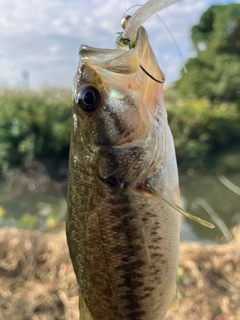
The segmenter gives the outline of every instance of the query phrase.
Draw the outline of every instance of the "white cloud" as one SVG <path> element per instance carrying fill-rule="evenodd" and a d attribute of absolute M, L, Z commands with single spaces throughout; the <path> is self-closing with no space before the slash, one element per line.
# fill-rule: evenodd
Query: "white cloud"
<path fill-rule="evenodd" d="M 78 49 L 81 43 L 104 48 L 113 48 L 117 37 L 116 32 L 121 31 L 120 22 L 125 9 L 125 1 L 113 0 L 24 0 L 1 0 L 0 5 L 0 80 L 4 79 L 12 85 L 18 84 L 21 78 L 22 70 L 28 70 L 30 74 L 30 82 L 32 86 L 36 87 L 44 83 L 71 86 L 73 76 L 77 67 L 78 59 Z M 220 1 L 212 0 L 185 0 L 162 11 L 160 15 L 173 34 L 185 59 L 192 55 L 190 37 L 190 28 L 197 23 L 202 13 L 206 10 L 208 6 L 216 3 L 225 4 L 233 1 L 225 0 Z M 149 33 L 150 40 L 161 67 L 166 74 L 169 81 L 175 80 L 179 75 L 179 71 L 182 65 L 181 60 L 168 32 L 157 18 L 152 17 L 145 25 Z M 138 0 L 127 0 L 127 7 L 138 4 Z M 134 12 L 138 8 L 134 8 L 130 13 Z"/>

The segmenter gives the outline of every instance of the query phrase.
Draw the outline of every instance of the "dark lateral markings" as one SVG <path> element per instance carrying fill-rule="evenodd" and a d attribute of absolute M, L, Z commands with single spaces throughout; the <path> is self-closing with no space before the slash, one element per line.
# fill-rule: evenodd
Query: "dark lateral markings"
<path fill-rule="evenodd" d="M 127 272 L 129 273 L 126 273 L 121 276 L 122 282 L 118 284 L 119 289 L 120 288 L 122 287 L 124 288 L 128 288 L 129 290 L 133 290 L 143 286 L 144 284 L 144 282 L 140 279 L 132 278 L 131 272 Z"/>
<path fill-rule="evenodd" d="M 155 258 L 159 257 L 159 258 L 163 257 L 163 254 L 156 252 L 155 253 L 151 253 L 151 257 L 152 259 Z"/>
<path fill-rule="evenodd" d="M 144 288 L 144 291 L 147 293 L 153 292 L 155 289 L 155 287 L 152 287 L 148 286 Z"/>
<path fill-rule="evenodd" d="M 144 261 L 139 259 L 140 260 L 132 261 L 128 261 L 128 263 L 126 263 L 119 265 L 116 267 L 116 271 L 123 271 L 128 273 L 129 272 L 133 273 L 131 274 L 136 274 L 135 272 L 137 271 L 139 267 L 143 266 L 145 263 Z"/>
<path fill-rule="evenodd" d="M 142 319 L 143 319 L 143 316 L 147 313 L 144 311 L 138 310 L 140 311 L 133 311 L 129 313 L 126 315 L 127 319 L 131 320 L 135 319 L 133 320 Z"/>
<path fill-rule="evenodd" d="M 148 246 L 150 250 L 159 250 L 159 246 L 158 246 L 151 244 Z M 162 241 L 162 237 L 160 237 L 161 239 Z"/>

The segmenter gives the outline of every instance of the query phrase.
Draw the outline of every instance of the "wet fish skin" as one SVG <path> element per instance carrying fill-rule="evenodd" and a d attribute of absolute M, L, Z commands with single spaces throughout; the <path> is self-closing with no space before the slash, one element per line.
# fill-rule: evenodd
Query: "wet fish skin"
<path fill-rule="evenodd" d="M 166 203 L 162 198 L 148 192 L 146 185 L 150 184 L 162 191 L 174 204 L 179 202 L 178 175 L 174 147 L 163 102 L 163 85 L 153 81 L 140 68 L 140 64 L 156 78 L 160 79 L 164 76 L 159 68 L 147 38 L 146 31 L 141 27 L 138 32 L 137 46 L 129 51 L 119 47 L 113 50 L 97 49 L 82 45 L 80 52 L 80 63 L 75 79 L 73 111 L 73 123 L 69 163 L 68 212 L 66 230 L 69 249 L 79 287 L 81 320 L 118 320 L 122 319 L 147 320 L 162 320 L 165 316 L 175 292 L 176 275 L 178 266 L 179 244 L 180 214 Z M 78 92 L 85 86 L 92 86 L 101 92 L 101 106 L 92 114 L 84 113 L 77 103 Z"/>

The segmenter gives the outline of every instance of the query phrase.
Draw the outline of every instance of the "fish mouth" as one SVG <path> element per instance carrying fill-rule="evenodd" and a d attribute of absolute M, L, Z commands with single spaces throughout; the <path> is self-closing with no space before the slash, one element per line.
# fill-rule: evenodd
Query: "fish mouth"
<path fill-rule="evenodd" d="M 130 50 L 110 49 L 106 49 L 96 48 L 85 45 L 81 45 L 79 52 L 81 63 L 85 65 L 90 66 L 96 69 L 104 69 L 116 73 L 127 74 L 131 74 L 137 72 L 140 64 L 140 60 L 138 56 L 138 52 L 135 50 Z"/>
<path fill-rule="evenodd" d="M 79 52 L 81 63 L 91 66 L 95 68 L 103 68 L 110 71 L 115 72 L 113 73 L 129 74 L 137 72 L 140 68 L 145 71 L 149 74 L 155 79 L 166 79 L 164 74 L 159 67 L 156 59 L 149 42 L 147 33 L 143 27 L 140 27 L 138 31 L 137 36 L 136 44 L 134 48 L 130 48 L 127 44 L 123 45 L 119 38 L 117 39 L 115 49 L 108 49 L 96 48 L 85 45 L 81 45 Z"/>

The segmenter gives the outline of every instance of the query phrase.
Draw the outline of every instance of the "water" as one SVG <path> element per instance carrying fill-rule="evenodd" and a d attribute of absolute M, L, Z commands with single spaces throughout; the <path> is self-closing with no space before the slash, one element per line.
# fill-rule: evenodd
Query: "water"
<path fill-rule="evenodd" d="M 216 175 L 203 175 L 199 174 L 192 176 L 186 176 L 180 177 L 180 186 L 182 198 L 182 203 L 185 210 L 197 216 L 212 222 L 211 218 L 207 212 L 198 203 L 198 202 L 206 204 L 212 207 L 217 214 L 224 222 L 228 229 L 232 229 L 235 225 L 240 224 L 240 197 L 220 182 Z M 181 229 L 181 241 L 196 241 L 208 243 L 215 242 L 222 242 L 223 235 L 220 229 L 216 225 L 216 229 L 210 229 L 202 226 L 195 222 L 183 217 L 183 221 Z M 226 177 L 233 183 L 240 186 L 240 173 L 236 172 L 227 175 Z"/>
<path fill-rule="evenodd" d="M 182 205 L 185 210 L 195 215 L 211 222 L 212 220 L 203 208 L 197 204 L 200 198 L 202 199 L 216 211 L 218 215 L 224 222 L 229 229 L 240 223 L 240 197 L 234 193 L 221 183 L 215 175 L 207 175 L 199 174 L 197 175 L 180 177 L 180 185 L 182 200 Z M 48 208 L 48 213 L 54 211 L 56 217 L 59 210 L 67 210 L 59 204 L 63 203 L 62 199 L 66 199 L 66 185 L 58 187 L 49 186 L 32 191 L 10 187 L 13 192 L 8 192 L 9 187 L 5 184 L 0 184 L 0 205 L 6 212 L 2 225 L 6 224 L 10 226 L 14 225 L 14 221 L 19 220 L 23 214 L 28 213 L 32 215 L 38 215 Z M 218 227 L 214 229 L 209 229 L 183 216 L 181 228 L 181 241 L 196 241 L 204 243 L 224 242 L 222 233 Z M 229 180 L 239 186 L 240 184 L 240 172 L 237 172 L 226 175 Z"/>

